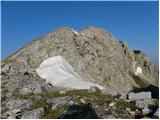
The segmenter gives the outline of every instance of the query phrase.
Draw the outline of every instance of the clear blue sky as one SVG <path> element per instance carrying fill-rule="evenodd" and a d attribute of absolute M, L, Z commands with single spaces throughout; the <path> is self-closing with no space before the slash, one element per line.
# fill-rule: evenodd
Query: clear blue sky
<path fill-rule="evenodd" d="M 29 42 L 47 33 L 52 31 L 57 28 L 62 26 L 66 26 L 71 27 L 77 30 L 80 30 L 86 27 L 91 25 L 104 28 L 111 33 L 119 40 L 127 41 L 129 46 L 133 49 L 138 49 L 142 50 L 149 55 L 156 64 L 158 64 L 158 6 L 158 2 L 35 2 L 2 2 L 2 59 L 13 53 Z"/>

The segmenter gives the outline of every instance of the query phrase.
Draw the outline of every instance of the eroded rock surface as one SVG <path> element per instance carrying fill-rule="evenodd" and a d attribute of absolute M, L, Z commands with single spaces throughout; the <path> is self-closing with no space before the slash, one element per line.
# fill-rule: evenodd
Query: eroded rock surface
<path fill-rule="evenodd" d="M 42 61 L 48 58 L 60 55 L 64 57 L 73 67 L 76 72 L 86 79 L 90 79 L 90 80 L 102 85 L 106 87 L 111 87 L 119 91 L 124 92 L 129 91 L 135 88 L 146 87 L 150 85 L 158 86 L 158 70 L 151 61 L 148 56 L 146 56 L 143 52 L 139 51 L 134 51 L 129 48 L 126 42 L 121 42 L 116 41 L 112 35 L 108 32 L 103 29 L 98 28 L 94 27 L 89 27 L 77 33 L 71 29 L 66 27 L 62 27 L 44 36 L 43 36 L 32 42 L 7 59 L 2 63 L 2 69 L 12 69 L 10 67 L 6 67 L 6 65 L 11 64 L 11 66 L 16 65 L 20 69 L 26 68 L 30 68 L 34 69 L 38 68 Z M 141 72 L 137 73 L 136 71 L 141 69 Z"/>

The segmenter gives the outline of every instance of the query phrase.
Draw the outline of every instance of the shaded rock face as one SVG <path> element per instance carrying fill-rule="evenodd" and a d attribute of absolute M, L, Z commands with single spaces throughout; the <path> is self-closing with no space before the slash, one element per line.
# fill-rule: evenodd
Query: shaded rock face
<path fill-rule="evenodd" d="M 31 68 L 35 70 L 45 59 L 56 56 L 60 55 L 64 57 L 73 67 L 76 72 L 84 78 L 99 84 L 107 88 L 107 87 L 112 88 L 120 92 L 127 92 L 133 90 L 133 88 L 137 88 L 146 87 L 150 85 L 158 86 L 158 71 L 156 67 L 152 63 L 148 56 L 141 52 L 137 52 L 132 50 L 128 48 L 127 43 L 123 42 L 116 41 L 112 35 L 106 31 L 102 29 L 94 27 L 89 27 L 79 32 L 76 32 L 70 28 L 64 27 L 65 28 L 60 28 L 30 43 L 26 46 L 13 55 L 7 58 L 2 64 L 2 72 L 4 69 L 4 75 L 6 71 L 12 71 L 13 66 L 20 70 L 26 68 L 31 69 Z M 10 64 L 10 67 L 7 65 Z"/>

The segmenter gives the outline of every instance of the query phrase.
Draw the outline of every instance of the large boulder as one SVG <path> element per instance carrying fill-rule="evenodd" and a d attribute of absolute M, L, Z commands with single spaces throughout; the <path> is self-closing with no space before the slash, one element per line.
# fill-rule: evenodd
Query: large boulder
<path fill-rule="evenodd" d="M 137 107 L 137 108 L 142 109 L 146 107 L 144 106 L 148 106 L 148 102 L 145 100 L 137 100 L 135 104 Z"/>
<path fill-rule="evenodd" d="M 132 92 L 128 94 L 129 101 L 130 100 L 132 101 L 137 100 L 149 100 L 153 97 L 151 97 L 151 92 L 144 92 L 134 93 Z"/>

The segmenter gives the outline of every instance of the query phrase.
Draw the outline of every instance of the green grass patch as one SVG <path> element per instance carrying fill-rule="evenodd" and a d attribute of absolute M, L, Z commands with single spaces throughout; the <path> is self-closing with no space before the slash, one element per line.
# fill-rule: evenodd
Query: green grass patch
<path fill-rule="evenodd" d="M 58 92 L 54 92 L 39 94 L 33 95 L 35 94 L 22 95 L 18 92 L 16 93 L 16 97 L 19 99 L 30 99 L 32 100 L 32 104 L 27 108 L 30 110 L 31 110 L 42 107 L 46 110 L 43 111 L 45 111 L 44 116 L 41 118 L 48 119 L 55 119 L 59 117 L 63 112 L 69 108 L 69 105 L 63 105 L 57 106 L 57 108 L 53 110 L 52 109 L 52 105 L 51 105 L 46 102 L 47 100 L 47 99 L 59 97 L 69 96 L 74 97 L 72 96 L 77 96 L 77 98 L 72 100 L 79 104 L 81 103 L 80 99 L 82 98 L 86 101 L 86 105 L 88 103 L 94 104 L 95 103 L 101 103 L 107 105 L 112 102 L 113 102 L 115 97 L 105 95 L 100 92 L 102 91 L 98 91 L 94 93 L 92 93 L 87 90 L 69 90 L 71 91 L 66 91 L 66 93 L 65 94 L 61 94 L 57 91 Z M 123 107 L 123 109 L 127 107 L 125 106 L 129 106 L 129 104 L 125 103 L 124 103 L 120 101 L 117 105 L 119 106 L 119 112 Z M 123 105 L 124 107 L 120 106 Z M 77 114 L 78 116 L 78 113 Z"/>
<path fill-rule="evenodd" d="M 38 108 L 43 107 L 48 109 L 49 104 L 45 101 L 47 100 L 39 99 L 41 100 L 34 100 L 33 99 L 32 104 L 27 108 L 31 110 Z"/>
<path fill-rule="evenodd" d="M 69 90 L 71 91 L 66 91 L 66 92 L 65 94 L 61 94 L 58 92 L 54 92 L 42 94 L 38 94 L 44 98 L 52 98 L 57 97 L 72 96 L 79 96 L 79 98 L 75 101 L 79 103 L 80 103 L 80 100 L 78 99 L 82 98 L 85 99 L 87 103 L 102 102 L 111 103 L 109 102 L 113 101 L 114 97 L 108 96 L 103 94 L 99 91 L 95 92 L 96 93 L 91 93 L 87 90 Z"/>
<path fill-rule="evenodd" d="M 26 95 L 21 94 L 19 90 L 15 90 L 14 95 L 17 99 L 30 99 L 36 94 L 30 93 L 24 94 Z"/>
<path fill-rule="evenodd" d="M 134 104 L 133 102 L 127 102 L 123 100 L 120 100 L 116 102 L 116 110 L 119 114 L 120 112 L 121 114 L 122 110 L 126 110 L 126 108 L 130 108 L 132 110 L 130 111 L 135 111 L 137 108 Z"/>
<path fill-rule="evenodd" d="M 42 107 L 44 108 L 44 115 L 41 117 L 44 119 L 57 119 L 64 111 L 68 109 L 69 106 L 67 105 L 63 105 L 57 106 L 57 108 L 53 110 L 52 109 L 52 105 L 48 104 L 44 98 L 44 100 L 40 99 L 42 100 L 33 100 L 32 103 L 28 108 L 30 110 L 31 110 Z"/>
<path fill-rule="evenodd" d="M 87 90 L 69 90 L 71 91 L 66 91 L 66 93 L 65 94 L 61 94 L 57 91 L 53 92 L 40 94 L 36 94 L 36 95 L 32 93 L 24 95 L 21 94 L 17 91 L 15 95 L 17 97 L 15 98 L 22 99 L 32 99 L 32 101 L 35 96 L 39 96 L 44 99 L 46 99 L 58 97 L 73 96 L 77 96 L 78 98 L 74 100 L 78 103 L 81 103 L 80 100 L 82 97 L 86 102 L 87 103 L 93 103 L 97 102 L 101 103 L 105 103 L 109 104 L 110 102 L 114 101 L 114 99 L 115 97 L 108 96 L 103 94 L 99 91 L 95 92 L 96 93 L 91 93 Z"/>

